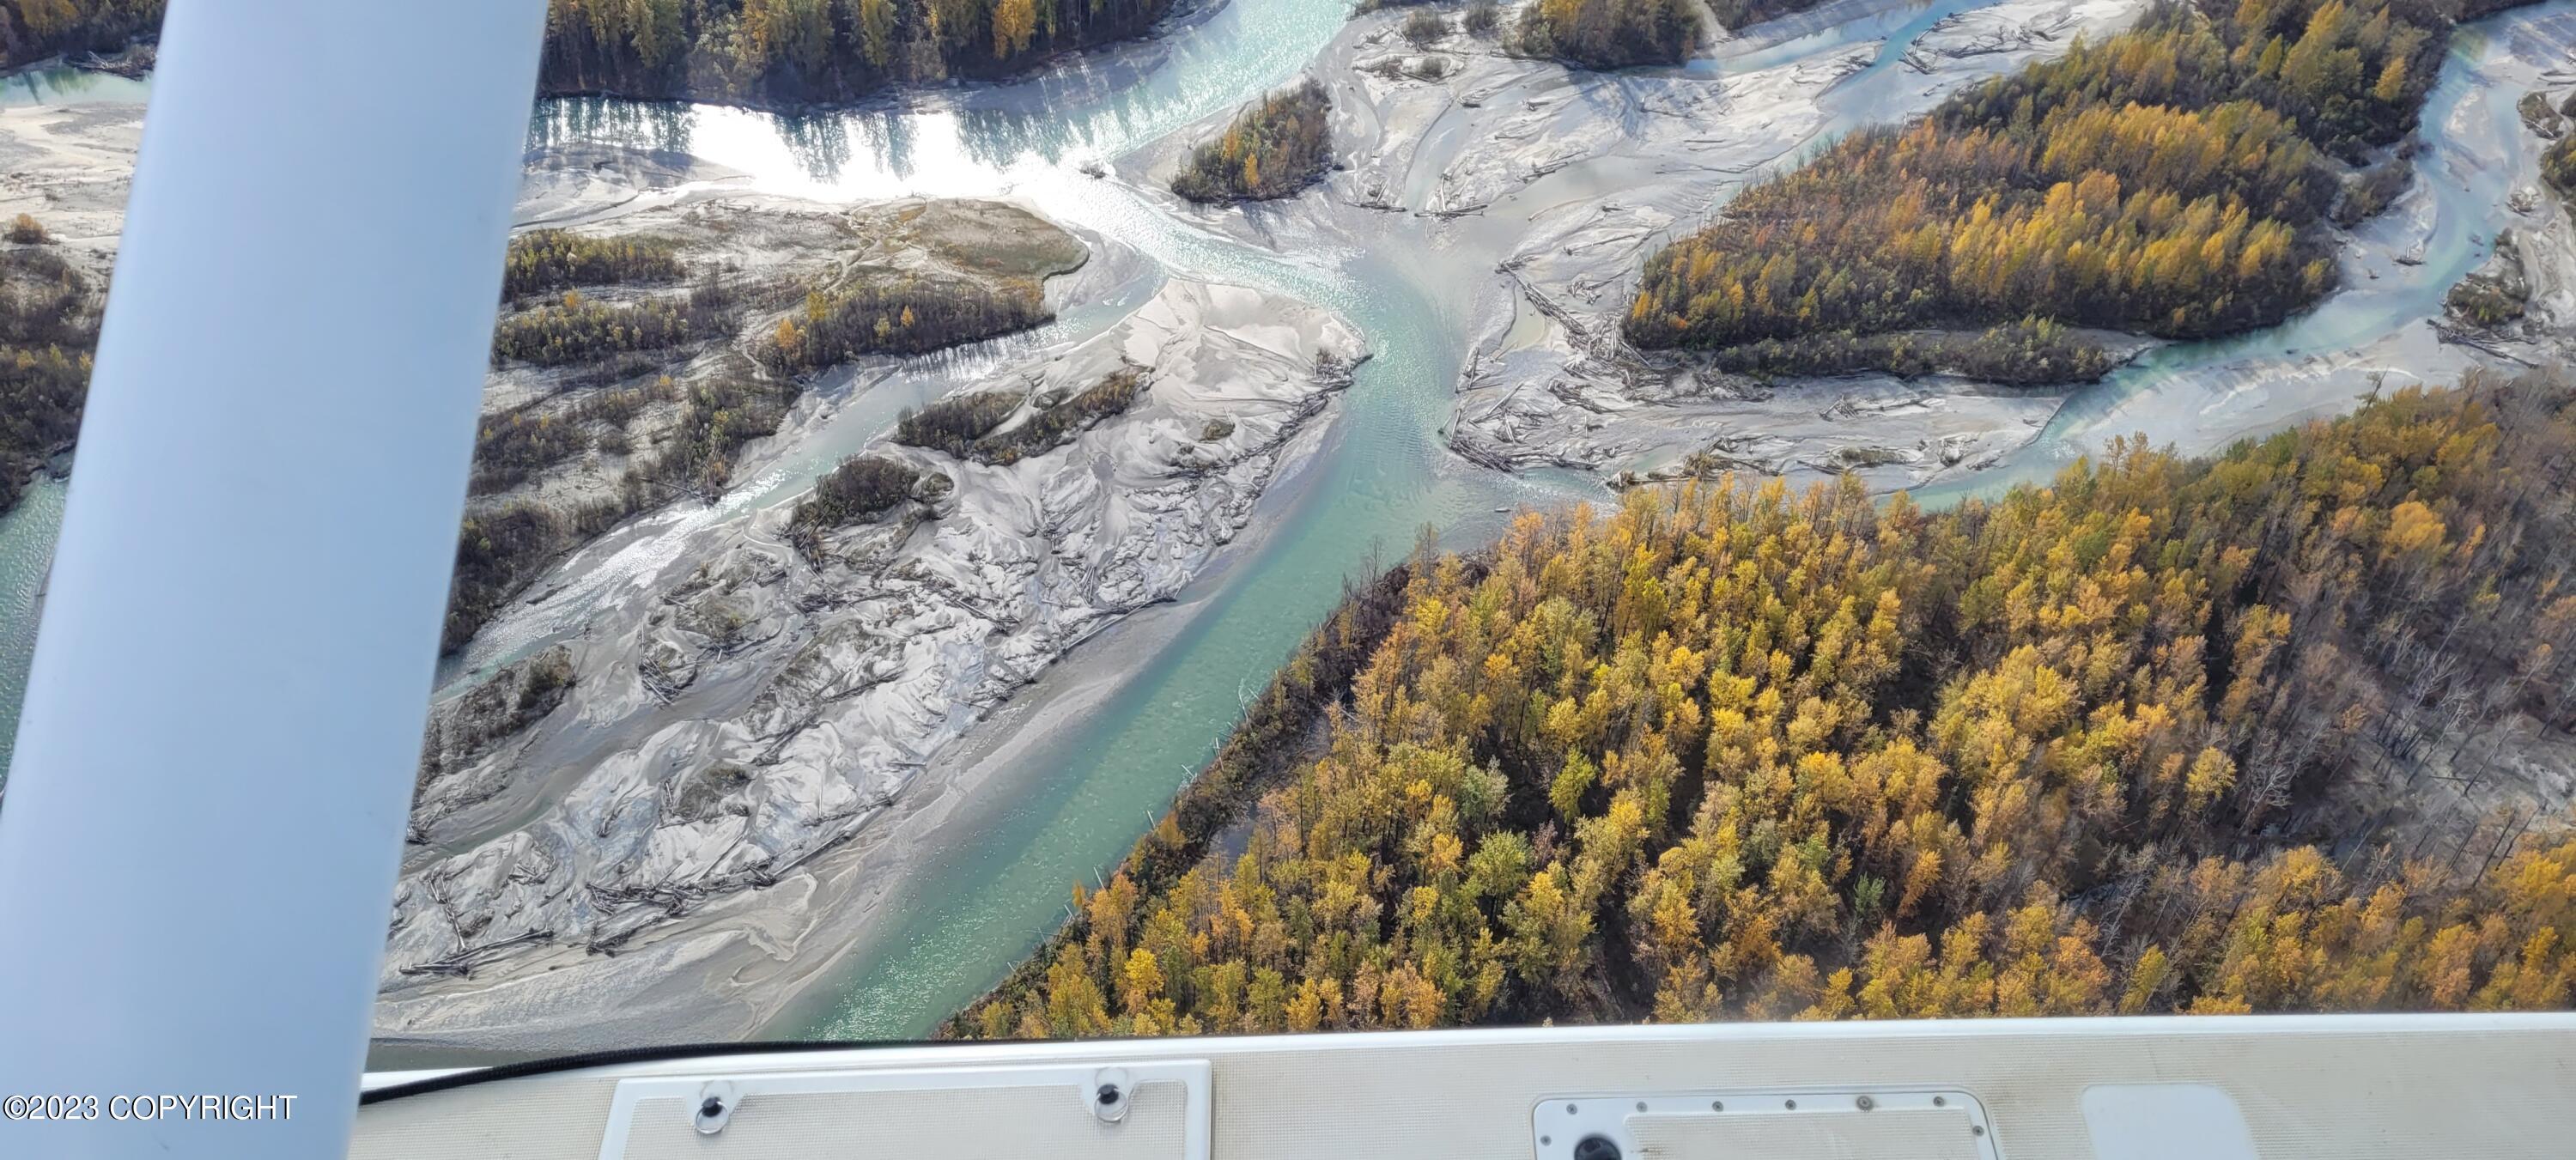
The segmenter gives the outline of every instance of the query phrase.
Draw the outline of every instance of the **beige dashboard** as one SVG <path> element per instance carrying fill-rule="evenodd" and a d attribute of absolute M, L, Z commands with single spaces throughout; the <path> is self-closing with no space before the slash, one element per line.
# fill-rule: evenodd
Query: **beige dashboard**
<path fill-rule="evenodd" d="M 706 1056 L 533 1076 L 384 1099 L 361 1108 L 351 1155 L 364 1160 L 826 1160 L 897 1157 L 1225 1160 L 1469 1158 L 1480 1160 L 1721 1160 L 1729 1157 L 1942 1160 L 2061 1157 L 2101 1160 L 2576 1156 L 2576 1015 L 2228 1017 L 1546 1028 L 1064 1043 L 971 1044 Z M 374 1076 L 374 1089 L 414 1076 Z"/>

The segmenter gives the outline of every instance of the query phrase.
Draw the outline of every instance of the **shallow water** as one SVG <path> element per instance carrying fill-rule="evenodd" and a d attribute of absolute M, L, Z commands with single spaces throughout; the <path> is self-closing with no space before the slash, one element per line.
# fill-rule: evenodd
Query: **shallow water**
<path fill-rule="evenodd" d="M 13 753 L 19 709 L 24 696 L 44 586 L 61 517 L 66 485 L 48 476 L 29 485 L 16 508 L 0 518 L 0 786 L 5 786 L 8 762 Z"/>
<path fill-rule="evenodd" d="M 138 103 L 147 99 L 150 89 L 149 80 L 63 67 L 25 69 L 0 78 L 0 108 L 36 105 L 68 105 L 98 103 Z"/>

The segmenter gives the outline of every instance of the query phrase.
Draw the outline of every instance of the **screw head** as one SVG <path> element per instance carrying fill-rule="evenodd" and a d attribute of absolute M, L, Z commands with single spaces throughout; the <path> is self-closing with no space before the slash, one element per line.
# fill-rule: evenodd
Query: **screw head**
<path fill-rule="evenodd" d="M 1932 1100 L 1934 1107 L 1941 1107 L 1946 1106 L 1946 1097 L 1935 1095 Z"/>
<path fill-rule="evenodd" d="M 1133 1084 L 1131 1075 L 1124 1068 L 1104 1068 L 1094 1073 L 1091 1082 L 1091 1100 L 1093 1113 L 1101 1122 L 1114 1124 L 1123 1121 L 1130 1107 Z"/>
<path fill-rule="evenodd" d="M 1868 1095 L 1861 1095 L 1855 1100 L 1857 1109 L 1864 1112 L 1872 1110 L 1875 1106 L 1874 1100 Z"/>
<path fill-rule="evenodd" d="M 1710 1107 L 1713 1112 L 1721 1112 L 1725 1109 L 1722 1101 L 1712 1101 Z"/>
<path fill-rule="evenodd" d="M 1621 1160 L 1621 1150 L 1616 1142 L 1605 1136 L 1596 1134 L 1587 1136 L 1578 1142 L 1573 1151 L 1573 1160 Z"/>
<path fill-rule="evenodd" d="M 692 1106 L 691 1124 L 699 1135 L 711 1137 L 723 1131 L 739 1104 L 738 1092 L 730 1082 L 714 1081 L 701 1087 L 698 1102 Z"/>
<path fill-rule="evenodd" d="M 1795 1110 L 1797 1106 L 1795 1099 L 1785 1101 L 1785 1108 L 1788 1110 Z"/>
<path fill-rule="evenodd" d="M 1985 1128 L 1981 1125 L 1971 1125 L 1971 1131 L 1973 1136 L 1981 1136 L 1985 1134 Z"/>
<path fill-rule="evenodd" d="M 1636 1111 L 1642 1113 L 1647 1111 L 1647 1104 L 1643 1101 L 1639 1101 L 1634 1105 Z"/>

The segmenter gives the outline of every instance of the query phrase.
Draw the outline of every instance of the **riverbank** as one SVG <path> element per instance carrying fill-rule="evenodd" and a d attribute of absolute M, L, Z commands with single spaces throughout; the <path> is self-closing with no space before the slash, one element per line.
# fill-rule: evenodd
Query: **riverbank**
<path fill-rule="evenodd" d="M 414 859 L 399 891 L 379 1022 L 380 1039 L 571 1050 L 633 1040 L 630 1010 L 666 1037 L 743 1035 L 787 996 L 764 985 L 710 982 L 796 971 L 838 949 L 806 940 L 849 893 L 836 868 L 808 868 L 911 795 L 918 771 L 1059 656 L 1126 614 L 1176 595 L 1246 526 L 1265 486 L 1310 453 L 1350 367 L 1367 353 L 1346 323 L 1308 306 L 1241 288 L 1175 280 L 1098 335 L 972 376 L 979 388 L 1058 398 L 1126 369 L 1143 375 L 1140 400 L 1053 450 L 993 465 L 880 442 L 873 450 L 949 481 L 917 509 L 832 536 L 819 558 L 785 548 L 783 503 L 685 535 L 647 580 L 586 608 L 566 704 L 513 743 L 442 781 L 485 797 L 446 816 L 425 835 L 437 857 Z M 653 1005 L 675 969 L 728 998 L 668 1012 Z M 598 1006 L 613 995 L 621 1018 L 602 1022 Z"/>
<path fill-rule="evenodd" d="M 1617 484 L 1732 468 L 1807 477 L 1853 472 L 1880 491 L 1966 477 L 2035 439 L 2071 391 L 1995 387 L 1950 377 L 1873 376 L 1766 383 L 1635 355 L 1616 334 L 1643 257 L 1747 182 L 1857 125 L 1915 116 L 1958 90 L 2087 36 L 2098 38 L 2126 26 L 2144 7 L 2125 0 L 2011 0 L 1994 4 L 1835 3 L 1721 40 L 1690 67 L 1594 73 L 1512 55 L 1499 37 L 1477 37 L 1458 27 L 1425 44 L 1404 37 L 1399 11 L 1357 17 L 1311 67 L 1331 92 L 1337 164 L 1322 196 L 1219 212 L 1174 208 L 1207 230 L 1288 253 L 1317 233 L 1356 246 L 1408 229 L 1449 269 L 1487 271 L 1446 283 L 1471 342 L 1446 433 L 1451 452 L 1490 468 L 1572 468 Z M 1158 187 L 1180 163 L 1169 145 L 1123 162 L 1121 176 Z"/>

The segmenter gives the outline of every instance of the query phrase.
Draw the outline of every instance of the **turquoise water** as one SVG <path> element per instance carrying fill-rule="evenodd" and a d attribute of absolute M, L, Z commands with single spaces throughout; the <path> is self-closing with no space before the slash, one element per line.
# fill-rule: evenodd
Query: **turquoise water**
<path fill-rule="evenodd" d="M 66 486 L 47 476 L 28 486 L 18 506 L 0 519 L 0 785 L 5 785 L 8 762 L 14 751 L 15 731 L 33 648 L 42 594 L 52 555 L 52 545 L 60 522 Z"/>
<path fill-rule="evenodd" d="M 0 77 L 0 108 L 33 105 L 67 105 L 97 103 L 140 103 L 148 98 L 150 81 L 64 67 L 29 69 Z"/>

